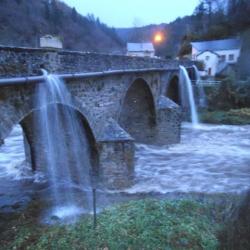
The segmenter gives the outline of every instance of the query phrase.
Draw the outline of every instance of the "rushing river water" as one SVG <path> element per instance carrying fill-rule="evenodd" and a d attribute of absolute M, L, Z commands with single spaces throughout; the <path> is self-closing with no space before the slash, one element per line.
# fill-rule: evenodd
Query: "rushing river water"
<path fill-rule="evenodd" d="M 157 192 L 161 193 L 174 192 L 201 192 L 205 193 L 220 192 L 240 192 L 250 187 L 250 126 L 202 125 L 196 128 L 192 128 L 191 124 L 183 124 L 182 138 L 181 143 L 170 147 L 157 147 L 142 145 L 138 145 L 136 169 L 136 182 L 134 186 L 127 191 L 131 193 L 140 192 Z"/>
<path fill-rule="evenodd" d="M 224 192 L 240 192 L 250 188 L 250 126 L 203 125 L 197 128 L 193 128 L 190 124 L 184 122 L 182 130 L 182 136 L 181 143 L 168 147 L 161 147 L 141 145 L 137 145 L 135 173 L 135 184 L 124 192 L 129 194 L 144 193 L 193 192 L 211 193 Z M 8 139 L 5 140 L 5 144 L 0 147 L 0 180 L 1 184 L 0 195 L 0 209 L 10 206 L 18 207 L 20 203 L 28 201 L 33 191 L 38 189 L 44 181 L 41 174 L 38 173 L 34 176 L 25 162 L 25 157 L 23 143 L 22 132 L 20 127 L 16 127 L 12 132 Z"/>

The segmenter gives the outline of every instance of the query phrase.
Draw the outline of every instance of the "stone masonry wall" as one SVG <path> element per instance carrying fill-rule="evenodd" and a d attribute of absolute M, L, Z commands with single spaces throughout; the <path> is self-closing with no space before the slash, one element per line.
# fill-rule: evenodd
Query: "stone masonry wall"
<path fill-rule="evenodd" d="M 172 60 L 165 60 L 149 58 L 133 57 L 117 55 L 112 55 L 92 53 L 87 53 L 67 51 L 43 49 L 23 48 L 0 47 L 0 78 L 8 77 L 27 76 L 42 74 L 38 71 L 42 68 L 46 69 L 50 72 L 59 73 L 73 73 L 94 72 L 98 72 L 112 70 L 144 69 L 147 68 L 165 68 L 169 70 L 174 70 L 178 69 L 179 62 Z"/>
<path fill-rule="evenodd" d="M 179 106 L 170 101 L 164 94 L 168 81 L 173 74 L 178 74 L 178 63 L 174 61 L 169 61 L 154 59 L 84 53 L 34 49 L 12 48 L 0 48 L 0 78 L 33 75 L 39 75 L 39 68 L 47 68 L 50 72 L 63 73 L 86 72 L 94 72 L 110 70 L 131 69 L 165 68 L 165 71 L 127 73 L 66 80 L 66 84 L 72 96 L 72 107 L 86 119 L 94 136 L 95 144 L 98 149 L 99 167 L 99 174 L 105 185 L 110 188 L 121 188 L 128 187 L 131 183 L 133 174 L 134 142 L 140 142 L 163 145 L 173 143 L 178 143 L 180 139 L 180 131 L 181 115 Z M 21 123 L 30 145 L 31 161 L 35 158 L 32 146 L 36 144 L 32 129 L 35 129 L 29 120 L 23 120 L 32 112 L 36 112 L 40 108 L 33 105 L 36 98 L 36 87 L 37 83 L 7 86 L 0 86 L 0 141 L 6 138 L 15 124 Z M 34 161 L 33 165 L 40 164 Z M 134 126 L 129 128 L 130 123 Z"/>

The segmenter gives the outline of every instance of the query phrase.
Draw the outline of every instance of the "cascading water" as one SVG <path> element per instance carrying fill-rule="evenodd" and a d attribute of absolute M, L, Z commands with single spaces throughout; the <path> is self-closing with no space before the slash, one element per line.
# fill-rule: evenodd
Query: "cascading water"
<path fill-rule="evenodd" d="M 39 84 L 37 92 L 38 96 L 37 103 L 38 107 L 42 107 L 35 118 L 34 124 L 35 124 L 37 133 L 36 135 L 39 141 L 35 154 L 41 157 L 46 169 L 51 190 L 51 196 L 53 208 L 52 215 L 61 218 L 73 217 L 89 209 L 91 198 L 89 190 L 91 186 L 90 175 L 90 155 L 88 145 L 88 141 L 84 127 L 76 112 L 72 110 L 72 103 L 70 95 L 63 81 L 56 76 L 44 74 L 46 79 L 44 83 Z"/>
<path fill-rule="evenodd" d="M 195 103 L 193 90 L 191 81 L 189 77 L 188 73 L 185 67 L 184 66 L 180 66 L 180 82 L 181 88 L 186 90 L 185 92 L 187 92 L 189 105 L 191 113 L 191 120 L 193 125 L 197 125 L 199 123 L 197 111 Z M 185 91 L 181 91 L 183 92 Z M 184 93 L 183 94 L 184 96 Z"/>
<path fill-rule="evenodd" d="M 207 107 L 207 100 L 203 85 L 200 83 L 201 79 L 199 71 L 196 65 L 193 65 L 194 71 L 195 71 L 196 81 L 196 86 L 198 87 L 199 95 L 199 106 L 203 108 Z"/>

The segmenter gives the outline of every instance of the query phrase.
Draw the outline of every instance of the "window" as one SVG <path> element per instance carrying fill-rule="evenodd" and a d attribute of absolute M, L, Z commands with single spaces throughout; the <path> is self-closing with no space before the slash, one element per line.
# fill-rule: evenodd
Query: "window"
<path fill-rule="evenodd" d="M 229 61 L 233 61 L 234 59 L 234 54 L 230 54 L 229 57 Z"/>
<path fill-rule="evenodd" d="M 226 61 L 226 55 L 221 55 L 220 57 L 221 61 Z"/>
<path fill-rule="evenodd" d="M 210 58 L 210 56 L 206 56 L 205 59 L 207 62 Z"/>

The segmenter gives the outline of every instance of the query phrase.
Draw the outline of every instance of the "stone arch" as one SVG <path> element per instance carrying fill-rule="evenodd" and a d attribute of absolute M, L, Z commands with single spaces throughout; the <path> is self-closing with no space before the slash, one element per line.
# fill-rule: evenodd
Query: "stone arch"
<path fill-rule="evenodd" d="M 35 106 L 32 100 L 34 100 L 37 98 L 35 95 L 31 95 L 28 100 L 22 102 L 20 105 L 10 104 L 9 105 L 7 100 L 5 104 L 1 107 L 0 112 L 0 118 L 3 112 L 4 119 L 0 119 L 0 134 L 0 139 L 3 140 L 9 135 L 15 125 L 20 124 L 21 121 L 27 116 L 33 112 L 40 109 L 42 107 L 36 106 Z M 81 102 L 75 97 L 71 96 L 72 104 L 73 105 L 66 105 L 68 106 L 82 114 L 86 119 L 87 120 L 92 132 L 93 132 L 95 139 L 97 138 L 97 132 L 95 120 L 92 116 L 91 112 L 86 108 L 82 106 Z M 59 104 L 61 103 L 56 103 Z M 4 115 L 7 114 L 9 115 Z"/>
<path fill-rule="evenodd" d="M 179 105 L 181 105 L 181 95 L 179 81 L 179 77 L 176 75 L 174 75 L 170 80 L 167 87 L 166 91 L 165 96 L 169 98 L 173 101 Z"/>
<path fill-rule="evenodd" d="M 42 141 L 40 137 L 40 133 L 38 124 L 37 120 L 41 111 L 40 109 L 35 109 L 30 112 L 19 122 L 23 130 L 27 143 L 26 147 L 28 146 L 29 150 L 25 150 L 30 152 L 30 162 L 33 170 L 43 170 L 41 166 L 45 165 L 43 157 L 43 150 L 45 150 L 42 144 Z M 99 163 L 99 159 L 96 140 L 92 130 L 87 119 L 80 111 L 75 108 L 71 106 L 59 103 L 55 103 L 45 106 L 46 110 L 56 106 L 60 113 L 61 112 L 66 110 L 74 113 L 75 117 L 78 119 L 80 128 L 85 132 L 83 132 L 86 136 L 86 145 L 87 149 L 90 159 L 91 166 L 91 170 L 93 174 L 97 174 L 98 170 Z M 70 147 L 71 143 L 70 142 L 71 138 L 69 137 L 67 145 L 68 145 L 67 152 L 70 152 Z M 77 136 L 81 136 L 79 133 Z M 65 123 L 68 121 L 64 121 Z M 65 130 L 65 134 L 67 133 Z"/>
<path fill-rule="evenodd" d="M 121 127 L 131 135 L 135 140 L 137 142 L 150 144 L 154 142 L 154 139 L 156 131 L 156 114 L 154 98 L 151 90 L 148 84 L 143 78 L 138 78 L 134 80 L 127 90 L 123 99 L 118 121 Z"/>

